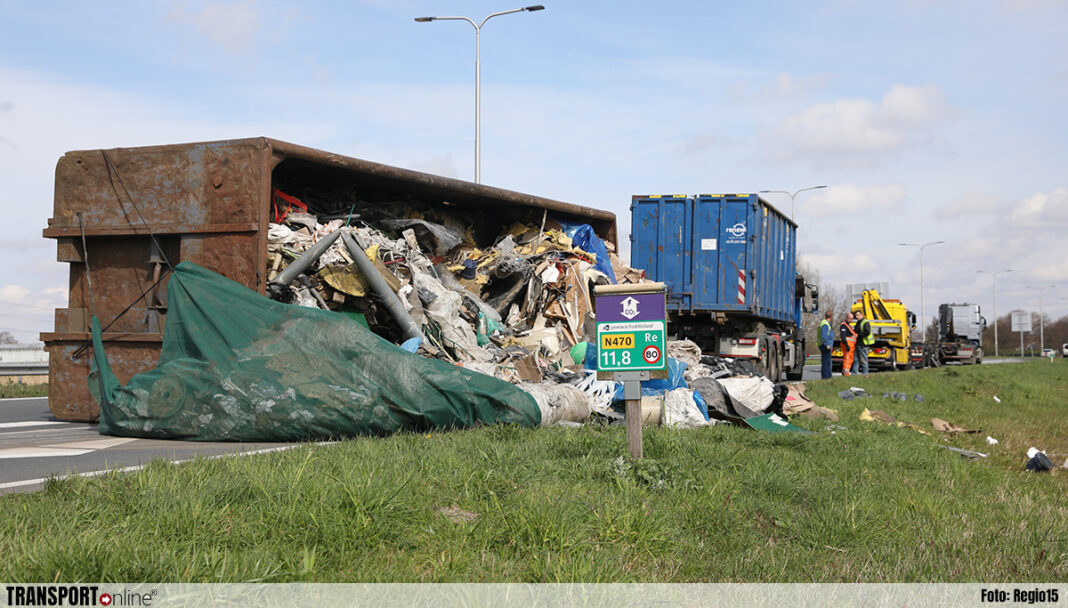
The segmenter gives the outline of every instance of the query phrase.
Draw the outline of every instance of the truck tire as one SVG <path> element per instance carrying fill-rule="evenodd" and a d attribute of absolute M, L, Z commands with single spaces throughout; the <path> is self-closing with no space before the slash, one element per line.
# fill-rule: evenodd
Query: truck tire
<path fill-rule="evenodd" d="M 982 362 L 983 352 L 981 348 L 979 348 L 978 350 L 977 348 L 976 364 L 981 364 Z"/>
<path fill-rule="evenodd" d="M 806 341 L 802 339 L 798 342 L 794 342 L 795 361 L 794 366 L 784 371 L 787 381 L 798 381 L 803 379 L 803 373 L 806 361 L 805 351 L 806 345 Z"/>
<path fill-rule="evenodd" d="M 803 379 L 803 374 L 805 363 L 805 356 L 802 351 L 798 356 L 798 361 L 794 366 L 794 367 L 786 371 L 786 379 L 790 381 L 799 381 Z"/>
<path fill-rule="evenodd" d="M 779 348 L 779 344 L 776 344 L 774 349 L 772 349 L 771 358 L 772 367 L 771 380 L 774 383 L 780 383 L 783 379 L 783 353 L 781 348 Z"/>
<path fill-rule="evenodd" d="M 764 376 L 769 376 L 771 371 L 771 350 L 770 350 L 767 338 L 760 338 L 760 348 L 759 357 L 756 366 L 758 373 Z"/>

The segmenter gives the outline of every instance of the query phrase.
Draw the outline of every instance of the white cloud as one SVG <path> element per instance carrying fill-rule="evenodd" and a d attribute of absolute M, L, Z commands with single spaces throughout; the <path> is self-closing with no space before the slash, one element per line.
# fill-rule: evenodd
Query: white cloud
<path fill-rule="evenodd" d="M 888 91 L 879 103 L 866 99 L 851 99 L 816 105 L 795 114 L 783 117 L 768 133 L 770 145 L 769 154 L 773 160 L 786 161 L 806 159 L 819 163 L 837 162 L 861 166 L 875 166 L 885 155 L 919 145 L 928 139 L 931 131 L 941 122 L 954 114 L 955 110 L 948 105 L 940 88 L 932 84 L 918 87 L 896 84 Z"/>
<path fill-rule="evenodd" d="M 456 166 L 451 155 L 444 155 L 423 160 L 419 160 L 409 163 L 408 168 L 422 172 L 454 178 L 463 179 L 468 176 L 461 176 L 459 170 Z"/>
<path fill-rule="evenodd" d="M 28 289 L 18 285 L 6 285 L 0 288 L 0 300 L 11 303 L 23 303 L 30 293 Z"/>
<path fill-rule="evenodd" d="M 932 293 L 942 292 L 944 298 L 958 300 L 975 293 L 987 303 L 991 288 L 990 275 L 977 275 L 976 270 L 991 271 L 1009 269 L 1013 272 L 998 276 L 999 307 L 1021 306 L 1024 292 L 1019 290 L 1028 285 L 1068 282 L 1068 248 L 1063 239 L 1068 230 L 1068 188 L 1056 188 L 1050 191 L 1035 193 L 1014 201 L 1005 201 L 989 194 L 971 193 L 937 211 L 936 215 L 948 229 L 943 232 L 929 232 L 930 240 L 943 239 L 948 243 L 926 251 L 928 303 L 932 301 Z M 959 222 L 960 217 L 952 212 L 972 213 L 979 222 L 966 230 Z M 914 249 L 909 263 L 919 263 Z M 976 201 L 975 210 L 969 207 L 970 201 Z M 912 275 L 918 278 L 918 268 Z"/>
<path fill-rule="evenodd" d="M 981 215 L 1000 211 L 1004 206 L 1004 202 L 1001 198 L 988 194 L 971 192 L 951 202 L 938 207 L 935 212 L 935 218 L 942 220 L 955 220 L 973 218 Z"/>
<path fill-rule="evenodd" d="M 823 217 L 842 214 L 854 215 L 893 210 L 904 204 L 907 196 L 907 189 L 899 184 L 864 186 L 849 184 L 839 184 L 807 194 L 803 202 L 804 216 Z"/>
<path fill-rule="evenodd" d="M 1026 198 L 1017 203 L 1009 215 L 1010 222 L 1016 227 L 1030 229 L 1068 228 L 1068 189 L 1059 188 L 1049 193 L 1037 193 Z"/>
<path fill-rule="evenodd" d="M 1068 258 L 1063 258 L 1046 263 L 1040 263 L 1031 270 L 1030 275 L 1035 279 L 1042 282 L 1063 282 L 1068 281 Z"/>
<path fill-rule="evenodd" d="M 807 265 L 818 269 L 821 277 L 831 284 L 840 284 L 870 281 L 869 277 L 875 274 L 885 272 L 885 268 L 871 255 L 866 253 L 843 252 L 839 250 L 821 252 L 808 252 L 800 254 L 799 258 L 802 265 Z"/>
<path fill-rule="evenodd" d="M 167 17 L 168 21 L 192 25 L 216 45 L 233 54 L 245 54 L 262 42 L 259 35 L 262 28 L 261 16 L 254 0 L 244 0 L 230 4 L 219 2 L 209 3 L 198 11 L 191 11 L 183 4 L 178 4 Z"/>

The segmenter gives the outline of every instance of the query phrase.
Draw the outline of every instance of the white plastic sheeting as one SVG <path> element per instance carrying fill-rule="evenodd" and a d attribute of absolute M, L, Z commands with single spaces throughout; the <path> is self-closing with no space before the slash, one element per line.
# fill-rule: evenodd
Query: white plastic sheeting
<path fill-rule="evenodd" d="M 701 413 L 694 400 L 692 390 L 680 388 L 666 392 L 664 396 L 664 407 L 663 426 L 678 428 L 695 428 L 711 424 Z"/>
<path fill-rule="evenodd" d="M 717 379 L 718 383 L 727 391 L 736 410 L 746 418 L 766 413 L 772 407 L 774 400 L 774 385 L 767 377 L 732 377 Z M 743 412 L 742 408 L 748 411 L 752 413 Z"/>

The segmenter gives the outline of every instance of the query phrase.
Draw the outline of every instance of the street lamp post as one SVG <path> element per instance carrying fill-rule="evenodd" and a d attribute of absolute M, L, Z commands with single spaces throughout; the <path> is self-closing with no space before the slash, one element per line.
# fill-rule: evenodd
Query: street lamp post
<path fill-rule="evenodd" d="M 1044 322 L 1042 298 L 1042 291 L 1046 289 L 1054 288 L 1056 285 L 1048 285 L 1044 286 L 1028 286 L 1029 289 L 1036 289 L 1039 291 L 1040 327 L 1040 354 L 1044 349 Z"/>
<path fill-rule="evenodd" d="M 993 296 L 994 331 L 995 357 L 999 356 L 998 349 L 998 332 L 997 323 L 998 321 L 996 303 L 996 275 L 1013 271 L 1010 269 L 1004 269 L 1006 270 L 994 271 L 990 271 L 978 270 L 977 273 L 989 274 L 992 276 Z"/>
<path fill-rule="evenodd" d="M 531 12 L 545 10 L 543 5 L 534 5 L 495 13 L 486 16 L 479 24 L 467 17 L 459 16 L 439 16 L 414 18 L 415 22 L 426 22 L 446 20 L 460 20 L 468 22 L 474 27 L 476 35 L 475 92 L 475 184 L 480 183 L 480 108 L 481 104 L 480 83 L 480 31 L 489 19 L 498 16 L 521 12 Z"/>
<path fill-rule="evenodd" d="M 828 186 L 822 185 L 819 186 L 807 187 L 798 190 L 792 193 L 788 191 L 778 190 L 762 190 L 758 193 L 780 193 L 785 194 L 791 197 L 791 213 L 790 217 L 791 221 L 794 221 L 794 200 L 797 194 L 804 191 L 826 188 Z"/>
<path fill-rule="evenodd" d="M 921 294 L 921 329 L 922 341 L 926 344 L 926 323 L 925 310 L 924 287 L 924 261 L 923 250 L 928 246 L 940 244 L 944 244 L 946 241 L 938 241 L 921 244 L 903 243 L 899 243 L 899 246 L 914 246 L 919 248 L 920 256 L 920 274 L 921 282 L 920 286 Z"/>

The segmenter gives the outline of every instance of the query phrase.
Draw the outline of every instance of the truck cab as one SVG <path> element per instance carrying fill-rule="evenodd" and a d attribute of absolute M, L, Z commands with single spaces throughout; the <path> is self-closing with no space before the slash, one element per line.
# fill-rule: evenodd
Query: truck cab
<path fill-rule="evenodd" d="M 888 370 L 911 369 L 914 365 L 911 349 L 910 333 L 916 326 L 916 316 L 897 299 L 883 299 L 876 289 L 864 290 L 861 297 L 851 307 L 851 312 L 861 311 L 869 322 L 875 341 L 868 353 L 869 370 Z M 832 369 L 841 370 L 843 352 L 841 348 L 840 341 L 836 340 L 832 356 Z"/>

